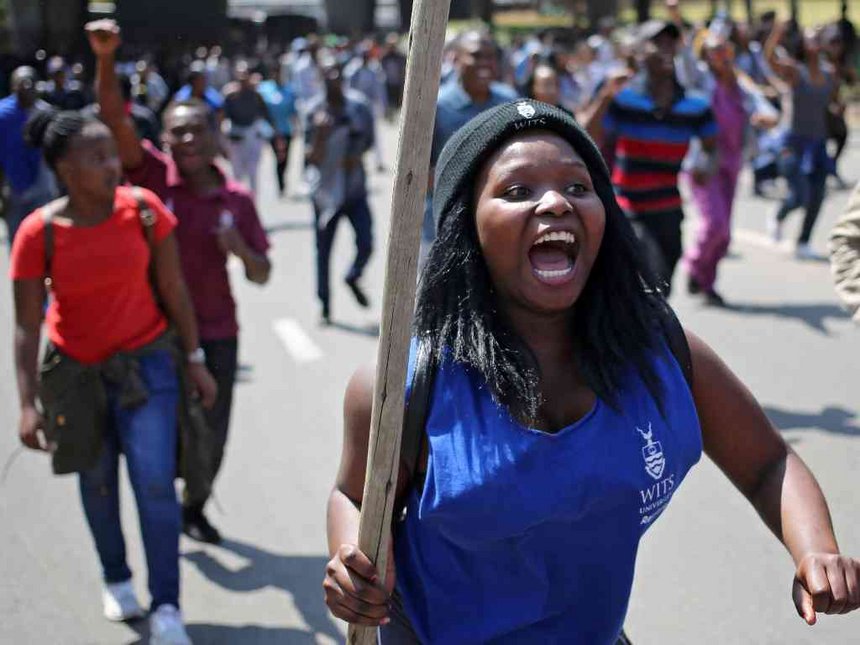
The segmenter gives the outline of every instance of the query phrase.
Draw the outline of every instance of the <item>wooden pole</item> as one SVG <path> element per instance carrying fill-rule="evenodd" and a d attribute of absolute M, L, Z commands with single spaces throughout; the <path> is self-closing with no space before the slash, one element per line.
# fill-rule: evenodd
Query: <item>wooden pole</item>
<path fill-rule="evenodd" d="M 401 113 L 395 178 L 393 190 L 381 327 L 368 452 L 368 459 L 360 522 L 358 546 L 375 564 L 381 576 L 385 575 L 395 492 L 398 474 L 401 436 L 405 399 L 405 383 L 415 298 L 417 260 L 430 160 L 430 153 L 441 67 L 441 58 L 451 0 L 415 0 L 410 30 L 404 99 Z M 350 625 L 348 641 L 351 645 L 371 645 L 377 642 L 375 629 Z"/>

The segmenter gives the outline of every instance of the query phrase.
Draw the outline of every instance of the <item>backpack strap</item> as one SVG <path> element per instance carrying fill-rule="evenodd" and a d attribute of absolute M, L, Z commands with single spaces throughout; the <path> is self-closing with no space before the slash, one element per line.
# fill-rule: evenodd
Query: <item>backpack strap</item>
<path fill-rule="evenodd" d="M 693 370 L 691 352 L 683 327 L 672 309 L 667 304 L 664 330 L 669 348 L 680 367 L 691 391 L 693 386 Z"/>
<path fill-rule="evenodd" d="M 425 426 L 430 408 L 430 403 L 437 370 L 437 366 L 430 343 L 425 339 L 419 339 L 418 343 L 416 360 L 409 399 L 406 405 L 401 443 L 401 461 L 407 469 L 410 482 L 417 480 L 419 461 L 423 446 L 425 433 Z"/>
<path fill-rule="evenodd" d="M 44 252 L 44 285 L 48 291 L 52 286 L 52 270 L 55 246 L 54 239 L 54 227 L 53 220 L 55 213 L 55 209 L 51 203 L 43 206 L 41 213 L 43 222 Z"/>
<path fill-rule="evenodd" d="M 155 233 L 154 228 L 156 221 L 156 215 L 151 208 L 145 198 L 143 189 L 138 186 L 133 186 L 132 192 L 137 204 L 139 216 L 150 251 L 152 252 L 155 246 Z"/>

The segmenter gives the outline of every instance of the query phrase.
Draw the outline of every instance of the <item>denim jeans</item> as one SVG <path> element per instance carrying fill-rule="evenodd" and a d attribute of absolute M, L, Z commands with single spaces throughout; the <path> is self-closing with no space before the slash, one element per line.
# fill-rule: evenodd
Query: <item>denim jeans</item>
<path fill-rule="evenodd" d="M 176 369 L 171 355 L 163 350 L 140 358 L 140 373 L 149 391 L 149 401 L 133 409 L 124 409 L 119 404 L 119 387 L 106 383 L 110 418 L 109 429 L 105 437 L 99 464 L 91 470 L 80 474 L 80 491 L 85 513 L 102 566 L 104 579 L 108 583 L 122 582 L 131 578 L 120 520 L 118 469 L 119 454 L 125 455 L 128 472 L 137 505 L 148 570 L 148 583 L 153 609 L 163 604 L 178 605 L 179 589 L 178 547 L 181 522 L 179 505 L 174 486 L 176 471 L 178 434 L 177 411 L 179 384 Z"/>
<path fill-rule="evenodd" d="M 790 212 L 800 207 L 805 207 L 805 214 L 798 240 L 798 244 L 808 244 L 824 200 L 829 166 L 825 142 L 790 141 L 787 148 L 781 156 L 778 163 L 781 174 L 786 180 L 788 194 L 777 212 L 777 220 L 781 222 L 785 220 Z"/>
<path fill-rule="evenodd" d="M 347 280 L 356 280 L 360 278 L 371 255 L 373 247 L 372 222 L 372 217 L 366 197 L 362 197 L 348 200 L 323 228 L 319 228 L 319 212 L 315 209 L 315 221 L 317 256 L 317 294 L 322 304 L 328 304 L 330 299 L 330 287 L 329 283 L 330 265 L 330 255 L 338 223 L 344 215 L 349 221 L 355 232 L 356 255 L 352 265 L 346 277 Z"/>

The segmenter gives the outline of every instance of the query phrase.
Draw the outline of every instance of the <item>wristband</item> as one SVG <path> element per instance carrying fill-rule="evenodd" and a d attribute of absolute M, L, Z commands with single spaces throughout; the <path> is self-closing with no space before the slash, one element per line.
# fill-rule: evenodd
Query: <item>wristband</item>
<path fill-rule="evenodd" d="M 196 349 L 191 352 L 187 354 L 187 360 L 189 364 L 201 365 L 205 364 L 206 358 L 205 351 L 201 347 L 197 347 Z"/>

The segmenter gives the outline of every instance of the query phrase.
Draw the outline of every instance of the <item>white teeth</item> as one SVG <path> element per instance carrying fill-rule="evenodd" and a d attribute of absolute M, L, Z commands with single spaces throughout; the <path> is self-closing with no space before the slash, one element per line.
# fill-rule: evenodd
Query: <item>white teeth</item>
<path fill-rule="evenodd" d="M 552 242 L 557 241 L 569 244 L 575 244 L 576 239 L 573 233 L 568 231 L 558 231 L 554 232 L 548 232 L 537 239 L 533 246 L 548 242 Z"/>
<path fill-rule="evenodd" d="M 570 273 L 573 269 L 573 266 L 565 269 L 559 270 L 541 270 L 535 269 L 535 272 L 542 278 L 548 279 L 560 277 L 564 276 Z"/>

